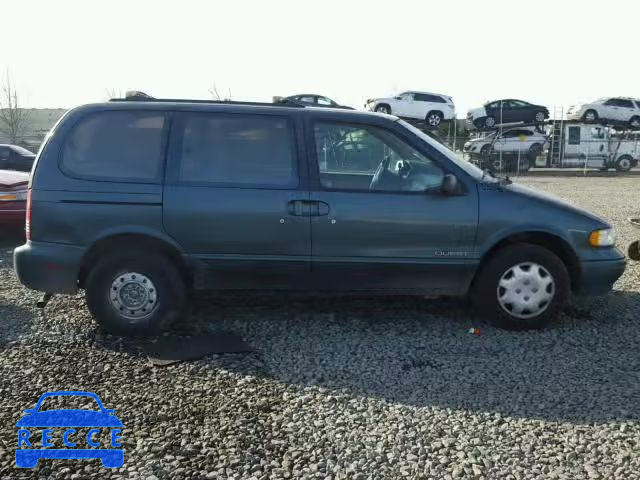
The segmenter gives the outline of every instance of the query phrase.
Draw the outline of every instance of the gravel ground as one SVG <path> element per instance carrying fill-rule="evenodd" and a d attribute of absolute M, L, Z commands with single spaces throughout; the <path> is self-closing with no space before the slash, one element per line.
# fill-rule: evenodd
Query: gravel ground
<path fill-rule="evenodd" d="M 237 332 L 256 350 L 254 354 L 212 355 L 201 360 L 153 368 L 135 343 L 97 331 L 84 306 L 82 297 L 55 297 L 43 313 L 33 308 L 37 295 L 19 286 L 11 269 L 11 242 L 4 241 L 0 257 L 0 478 L 136 478 L 159 479 L 204 478 L 323 478 L 334 479 L 461 478 L 640 479 L 640 264 L 631 265 L 610 296 L 575 303 L 558 321 L 542 332 L 510 333 L 482 324 L 461 302 L 407 298 L 343 298 L 335 299 L 273 298 L 197 299 L 192 310 L 192 331 L 225 329 Z M 94 390 L 122 421 L 126 464 L 118 470 L 103 469 L 98 461 L 41 461 L 34 470 L 18 470 L 14 465 L 17 420 L 46 390 Z M 625 249 L 636 233 L 625 220 L 640 213 L 639 178 L 527 178 L 523 183 L 548 191 L 602 215 L 617 226 L 619 246 Z M 482 328 L 481 337 L 465 333 L 471 325 Z"/>

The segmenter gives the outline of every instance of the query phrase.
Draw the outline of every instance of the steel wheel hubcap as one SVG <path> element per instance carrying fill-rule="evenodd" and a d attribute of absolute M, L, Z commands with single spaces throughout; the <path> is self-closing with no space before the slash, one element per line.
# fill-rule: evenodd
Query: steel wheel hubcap
<path fill-rule="evenodd" d="M 620 161 L 620 164 L 621 168 L 625 169 L 630 168 L 630 163 L 628 159 L 624 159 Z"/>
<path fill-rule="evenodd" d="M 521 319 L 528 319 L 540 315 L 548 308 L 555 295 L 555 281 L 547 269 L 537 263 L 525 262 L 510 268 L 503 274 L 499 281 L 497 291 L 498 302 L 503 310 L 511 316 Z"/>
<path fill-rule="evenodd" d="M 438 115 L 434 114 L 433 114 L 429 116 L 429 121 L 430 125 L 435 126 L 439 124 L 440 122 L 440 118 Z"/>
<path fill-rule="evenodd" d="M 492 118 L 487 118 L 485 122 L 487 126 L 493 126 L 495 124 L 495 120 Z"/>
<path fill-rule="evenodd" d="M 586 118 L 587 120 L 592 121 L 596 118 L 595 117 L 594 113 L 590 112 L 591 113 L 587 113 Z"/>
<path fill-rule="evenodd" d="M 147 317 L 152 314 L 157 307 L 158 303 L 156 287 L 150 279 L 144 275 L 134 272 L 128 272 L 117 275 L 112 282 L 109 294 L 110 301 L 112 306 L 118 313 L 122 317 L 133 320 L 138 320 Z"/>
<path fill-rule="evenodd" d="M 538 112 L 536 115 L 536 119 L 538 122 L 542 122 L 544 119 L 544 114 L 542 112 Z"/>

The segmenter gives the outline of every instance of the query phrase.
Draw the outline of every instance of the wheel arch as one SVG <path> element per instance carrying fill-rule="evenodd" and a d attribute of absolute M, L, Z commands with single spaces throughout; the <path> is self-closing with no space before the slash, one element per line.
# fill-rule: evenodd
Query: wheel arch
<path fill-rule="evenodd" d="M 563 263 L 568 270 L 572 290 L 576 291 L 580 289 L 581 270 L 579 258 L 572 247 L 566 240 L 559 236 L 550 232 L 530 230 L 530 231 L 513 232 L 502 238 L 485 251 L 481 257 L 479 264 L 471 284 L 472 287 L 479 273 L 488 260 L 498 251 L 507 246 L 518 244 L 530 244 L 539 246 L 548 250 L 555 254 Z"/>
<path fill-rule="evenodd" d="M 192 271 L 183 257 L 181 249 L 172 241 L 144 232 L 137 232 L 133 233 L 115 233 L 103 236 L 95 241 L 83 256 L 78 275 L 78 284 L 80 288 L 84 288 L 84 284 L 91 267 L 98 258 L 105 253 L 120 248 L 135 248 L 144 250 L 157 252 L 167 256 L 178 267 L 188 286 L 192 286 Z"/>

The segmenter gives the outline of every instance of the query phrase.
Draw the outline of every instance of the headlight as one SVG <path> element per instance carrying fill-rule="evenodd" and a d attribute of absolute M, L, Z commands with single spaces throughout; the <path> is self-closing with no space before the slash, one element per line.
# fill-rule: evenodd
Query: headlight
<path fill-rule="evenodd" d="M 613 229 L 600 229 L 592 232 L 589 237 L 589 244 L 594 247 L 609 247 L 614 245 L 615 241 L 615 237 Z"/>

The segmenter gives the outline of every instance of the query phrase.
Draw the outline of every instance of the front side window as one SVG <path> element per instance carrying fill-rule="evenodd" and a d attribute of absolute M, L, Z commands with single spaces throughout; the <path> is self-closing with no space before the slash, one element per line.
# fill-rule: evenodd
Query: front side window
<path fill-rule="evenodd" d="M 529 104 L 523 101 L 517 100 L 513 100 L 511 101 L 510 102 L 512 107 L 519 108 L 524 108 L 529 106 Z"/>
<path fill-rule="evenodd" d="M 318 101 L 317 103 L 321 105 L 325 105 L 330 106 L 335 104 L 336 103 L 327 98 L 322 96 L 320 96 L 318 97 Z"/>
<path fill-rule="evenodd" d="M 445 173 L 436 162 L 428 158 L 390 131 L 370 126 L 322 122 L 316 124 L 314 128 L 317 157 L 321 186 L 329 190 L 346 190 L 384 192 L 423 192 L 440 190 Z"/>
<path fill-rule="evenodd" d="M 413 100 L 414 98 L 414 94 L 410 92 L 406 92 L 402 94 L 401 95 L 401 99 L 407 101 Z"/>
<path fill-rule="evenodd" d="M 179 148 L 176 149 L 179 157 L 177 178 L 180 183 L 232 186 L 290 188 L 297 186 L 295 162 L 293 129 L 286 117 L 275 116 L 202 114 L 191 114 L 183 118 L 182 133 Z"/>
<path fill-rule="evenodd" d="M 162 141 L 165 118 L 164 113 L 132 111 L 104 111 L 89 115 L 76 124 L 64 144 L 61 164 L 63 171 L 73 176 L 99 180 L 136 181 L 146 182 L 159 180 L 163 155 Z"/>

